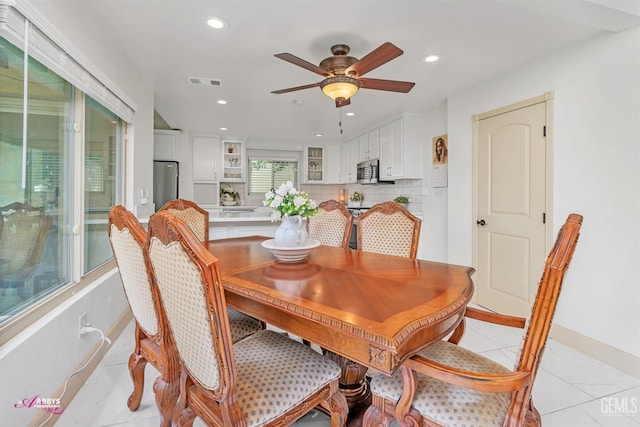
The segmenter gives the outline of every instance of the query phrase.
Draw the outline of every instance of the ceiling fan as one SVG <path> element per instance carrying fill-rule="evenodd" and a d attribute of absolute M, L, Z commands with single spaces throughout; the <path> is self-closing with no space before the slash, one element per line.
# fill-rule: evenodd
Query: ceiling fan
<path fill-rule="evenodd" d="M 274 56 L 323 76 L 324 80 L 316 83 L 279 90 L 270 93 L 281 94 L 316 87 L 320 87 L 325 94 L 335 100 L 336 107 L 342 107 L 350 104 L 350 99 L 360 88 L 407 93 L 412 89 L 415 83 L 401 81 L 365 78 L 361 76 L 403 54 L 403 51 L 391 43 L 387 41 L 359 60 L 348 55 L 351 48 L 345 44 L 337 44 L 331 47 L 332 56 L 324 59 L 318 66 L 288 53 L 281 53 Z"/>

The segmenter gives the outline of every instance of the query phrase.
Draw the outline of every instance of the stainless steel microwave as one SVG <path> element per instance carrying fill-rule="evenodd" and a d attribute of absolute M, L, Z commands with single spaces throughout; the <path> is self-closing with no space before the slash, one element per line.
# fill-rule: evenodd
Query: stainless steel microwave
<path fill-rule="evenodd" d="M 357 183 L 364 184 L 371 184 L 378 183 L 379 179 L 379 160 L 377 159 L 363 161 L 357 164 Z"/>

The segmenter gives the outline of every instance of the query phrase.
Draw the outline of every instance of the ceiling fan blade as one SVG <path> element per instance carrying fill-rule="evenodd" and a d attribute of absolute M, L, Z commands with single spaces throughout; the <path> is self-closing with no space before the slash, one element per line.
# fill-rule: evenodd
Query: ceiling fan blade
<path fill-rule="evenodd" d="M 403 54 L 403 51 L 391 43 L 390 42 L 386 42 L 349 67 L 345 71 L 345 75 L 351 76 L 351 73 L 355 73 L 354 77 L 359 77 L 367 73 L 393 59 Z"/>
<path fill-rule="evenodd" d="M 295 91 L 311 88 L 316 87 L 318 87 L 320 83 L 312 83 L 314 84 L 302 85 L 304 86 L 293 87 L 275 91 L 270 92 L 276 94 L 282 94 Z"/>
<path fill-rule="evenodd" d="M 325 77 L 331 76 L 331 73 L 329 73 L 325 70 L 307 61 L 288 53 L 282 53 L 276 54 L 274 56 L 291 63 L 295 65 L 299 66 L 313 72 Z"/>
<path fill-rule="evenodd" d="M 407 93 L 414 87 L 415 83 L 411 82 L 400 81 L 379 79 L 361 78 L 359 80 L 361 84 L 361 88 L 380 90 L 387 91 Z"/>
<path fill-rule="evenodd" d="M 338 101 L 340 100 L 337 100 L 335 101 L 336 107 L 337 108 L 343 107 L 351 104 L 350 99 L 349 97 L 349 99 Z"/>

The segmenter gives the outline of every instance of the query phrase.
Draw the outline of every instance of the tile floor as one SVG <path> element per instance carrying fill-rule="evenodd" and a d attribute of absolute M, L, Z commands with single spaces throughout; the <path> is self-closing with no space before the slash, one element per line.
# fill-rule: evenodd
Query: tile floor
<path fill-rule="evenodd" d="M 541 414 L 544 427 L 582 427 L 603 426 L 607 427 L 640 426 L 640 379 L 633 377 L 559 343 L 550 340 L 533 391 L 533 399 Z M 120 427 L 138 427 L 157 426 L 159 421 L 153 397 L 152 384 L 157 372 L 147 364 L 145 391 L 140 408 L 135 412 L 130 412 L 125 404 L 132 388 L 127 366 L 127 361 L 133 347 L 133 323 L 131 323 L 114 343 L 97 368 L 56 423 L 56 427 L 76 426 L 85 427 L 115 426 Z M 467 331 L 460 345 L 478 352 L 508 367 L 513 366 L 522 335 L 519 330 L 493 325 L 487 325 L 469 319 Z M 295 426 L 313 427 L 330 426 L 329 420 L 324 414 L 314 411 L 295 424 Z M 194 426 L 204 426 L 200 420 L 196 420 Z M 626 414 L 620 413 L 626 403 Z"/>

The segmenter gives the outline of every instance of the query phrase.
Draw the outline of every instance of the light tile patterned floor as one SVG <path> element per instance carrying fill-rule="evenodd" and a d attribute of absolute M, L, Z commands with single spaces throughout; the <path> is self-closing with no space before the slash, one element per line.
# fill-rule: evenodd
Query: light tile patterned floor
<path fill-rule="evenodd" d="M 640 379 L 628 375 L 559 343 L 550 340 L 533 391 L 533 399 L 541 414 L 544 427 L 636 427 L 640 426 Z M 77 426 L 84 427 L 137 427 L 158 426 L 159 419 L 155 406 L 152 389 L 152 383 L 157 374 L 151 366 L 147 366 L 145 391 L 140 409 L 132 413 L 126 406 L 126 400 L 131 391 L 131 382 L 127 367 L 127 361 L 133 347 L 133 322 L 125 330 L 111 348 L 98 367 L 56 423 L 57 427 Z M 519 330 L 492 325 L 488 325 L 469 319 L 467 331 L 460 345 L 478 352 L 508 367 L 512 367 L 519 349 L 521 334 Z M 324 414 L 314 411 L 296 423 L 295 427 L 314 427 L 329 426 L 329 420 Z M 621 405 L 627 402 L 627 414 L 620 414 Z M 204 426 L 200 420 L 196 420 L 193 426 Z"/>

